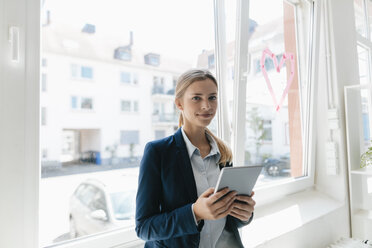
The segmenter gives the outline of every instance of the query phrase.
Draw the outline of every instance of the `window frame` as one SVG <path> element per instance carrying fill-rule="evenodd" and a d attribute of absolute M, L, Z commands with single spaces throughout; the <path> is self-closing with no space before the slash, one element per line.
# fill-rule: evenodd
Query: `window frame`
<path fill-rule="evenodd" d="M 22 186 L 14 189 L 16 193 L 23 193 L 22 204 L 29 206 L 21 213 L 21 217 L 28 217 L 24 220 L 15 220 L 14 225 L 24 225 L 21 240 L 33 248 L 39 247 L 38 241 L 39 231 L 38 227 L 39 203 L 40 165 L 40 69 L 40 17 L 41 1 L 31 0 L 26 2 L 18 0 L 12 3 L 11 7 L 15 5 L 20 7 L 15 18 L 20 20 L 27 32 L 21 33 L 27 41 L 27 47 L 23 47 L 20 59 L 24 62 L 18 67 L 23 70 L 18 70 L 16 74 L 25 75 L 24 94 L 25 102 L 22 106 L 25 120 L 23 125 L 25 134 L 25 140 L 22 144 L 24 150 L 24 160 L 15 162 L 8 159 L 4 161 L 13 163 L 16 168 L 20 172 L 19 176 L 27 179 Z M 90 247 L 88 248 L 131 247 L 144 243 L 137 238 L 133 228 L 127 228 L 110 231 L 48 246 L 45 247 L 75 248 Z M 260 194 L 268 199 L 275 195 L 287 194 L 313 186 L 314 180 L 314 143 L 311 139 L 310 162 L 310 168 L 308 176 L 289 183 L 282 183 L 277 187 L 270 187 L 269 191 L 259 190 L 256 199 L 261 198 Z M 224 29 L 220 27 L 223 23 L 221 14 L 224 10 L 220 0 L 214 0 L 215 16 L 216 20 L 215 24 L 216 36 L 216 41 L 219 45 L 216 49 L 216 63 L 218 79 L 223 87 L 225 80 L 224 56 L 222 53 L 224 33 L 218 32 Z M 229 144 L 230 132 L 227 119 L 227 105 L 221 104 L 221 111 L 218 117 L 220 125 L 219 130 L 220 137 L 224 138 Z M 242 63 L 244 58 L 236 60 L 239 70 L 235 70 L 234 80 L 240 79 L 236 85 L 245 87 L 244 73 L 247 67 Z M 244 21 L 248 21 L 247 10 L 244 16 L 243 11 L 249 9 L 249 1 L 240 0 L 237 9 L 241 8 L 238 17 L 245 17 Z M 237 38 L 243 37 L 244 33 L 243 26 L 239 23 Z M 315 132 L 312 119 L 308 136 L 313 138 Z M 235 133 L 240 130 L 235 119 L 234 124 Z M 234 151 L 235 158 L 239 159 L 238 149 Z M 0 5 L 6 3 L 11 0 L 0 0 Z M 238 48 L 242 48 L 242 42 L 237 40 Z M 240 105 L 235 106 L 235 110 L 239 110 L 242 104 L 240 100 Z M 239 144 L 239 136 L 235 135 L 237 144 Z M 318 23 L 318 10 L 315 14 Z M 7 22 L 5 17 L 0 23 Z M 17 105 L 14 110 L 22 108 Z M 316 72 L 314 67 L 312 75 Z M 23 15 L 25 10 L 28 15 Z M 312 52 L 317 49 L 316 45 Z M 8 5 L 4 5 L 6 10 Z M 223 93 L 222 88 L 219 92 Z M 8 230 L 5 234 L 9 234 Z"/>
<path fill-rule="evenodd" d="M 318 1 L 310 0 L 306 0 L 310 5 L 310 34 L 308 42 L 309 51 L 308 52 L 308 73 L 307 77 L 308 83 L 308 93 L 307 98 L 309 101 L 305 111 L 306 115 L 302 120 L 304 131 L 303 143 L 304 147 L 303 164 L 304 176 L 297 178 L 289 178 L 270 183 L 265 184 L 256 188 L 255 193 L 256 206 L 261 206 L 274 201 L 286 195 L 301 191 L 310 188 L 314 186 L 315 162 L 315 124 L 314 92 L 315 77 L 317 74 L 317 68 L 315 63 L 318 50 L 319 50 L 319 37 L 314 30 L 319 30 L 320 16 L 320 5 Z M 245 1 L 239 0 L 237 6 L 237 24 L 235 44 L 236 48 L 235 67 L 235 74 L 233 99 L 237 99 L 233 105 L 233 130 L 232 134 L 234 162 L 235 165 L 244 165 L 244 149 L 238 149 L 245 146 L 245 129 L 245 115 L 239 115 L 238 113 L 246 113 L 246 89 L 248 70 L 248 40 L 249 10 L 249 1 Z M 293 1 L 285 1 L 295 7 L 295 17 L 297 20 L 297 1 Z M 242 54 L 247 54 L 247 56 L 242 56 Z M 296 42 L 298 45 L 298 38 Z"/>

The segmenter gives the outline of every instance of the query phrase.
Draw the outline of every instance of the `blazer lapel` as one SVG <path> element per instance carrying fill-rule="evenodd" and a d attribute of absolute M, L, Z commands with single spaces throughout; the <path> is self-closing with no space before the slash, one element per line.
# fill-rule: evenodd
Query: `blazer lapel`
<path fill-rule="evenodd" d="M 196 184 L 194 176 L 190 159 L 188 155 L 188 154 L 185 142 L 183 138 L 181 128 L 179 128 L 177 132 L 175 134 L 176 145 L 178 149 L 176 156 L 178 158 L 179 158 L 180 163 L 178 163 L 178 165 L 183 177 L 185 185 L 187 185 L 189 196 L 192 201 L 194 201 L 197 199 L 197 195 Z"/>

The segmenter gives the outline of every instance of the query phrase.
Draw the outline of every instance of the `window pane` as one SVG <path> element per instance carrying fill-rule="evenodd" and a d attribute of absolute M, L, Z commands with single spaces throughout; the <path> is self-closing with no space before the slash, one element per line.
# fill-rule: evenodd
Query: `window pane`
<path fill-rule="evenodd" d="M 90 67 L 83 67 L 85 66 L 81 67 L 81 76 L 82 78 L 91 79 L 93 78 L 93 69 Z"/>
<path fill-rule="evenodd" d="M 155 1 L 148 0 L 126 1 L 109 0 L 105 1 L 72 0 L 58 1 L 44 0 L 42 13 L 50 13 L 51 19 L 42 26 L 42 57 L 48 61 L 48 66 L 42 69 L 49 79 L 48 91 L 40 95 L 48 111 L 47 126 L 41 126 L 41 151 L 46 150 L 41 166 L 40 203 L 40 244 L 44 246 L 77 237 L 109 230 L 121 227 L 134 228 L 134 196 L 136 192 L 138 169 L 146 142 L 173 134 L 178 127 L 178 111 L 174 105 L 175 82 L 180 74 L 191 68 L 201 68 L 197 62 L 203 51 L 214 51 L 214 30 L 213 1 L 190 0 L 186 1 L 163 0 Z M 107 208 L 106 212 L 100 193 L 90 192 L 93 186 L 99 188 L 105 196 Z M 82 198 L 74 195 L 75 190 L 82 184 L 90 185 L 81 194 Z M 133 83 L 134 87 L 127 87 L 122 81 Z M 94 83 L 86 83 L 85 79 L 94 79 Z M 122 111 L 137 112 L 124 115 Z"/>
<path fill-rule="evenodd" d="M 354 0 L 354 5 L 355 19 L 356 29 L 359 34 L 367 38 L 367 30 L 365 14 L 364 1 L 365 0 Z"/>
<path fill-rule="evenodd" d="M 131 77 L 130 73 L 125 72 L 121 72 L 121 82 L 124 83 L 130 83 L 131 81 Z"/>
<path fill-rule="evenodd" d="M 306 103 L 300 93 L 301 85 L 305 84 L 306 74 L 308 70 L 308 64 L 305 55 L 308 50 L 303 44 L 308 44 L 309 34 L 309 6 L 305 3 L 297 6 L 297 17 L 295 17 L 295 7 L 285 1 L 272 0 L 263 2 L 258 0 L 252 0 L 249 8 L 251 21 L 255 23 L 249 42 L 249 50 L 251 62 L 251 69 L 247 80 L 246 109 L 246 132 L 245 165 L 263 165 L 264 169 L 258 183 L 263 183 L 289 177 L 299 177 L 307 174 L 303 169 L 303 151 L 304 147 L 303 132 L 304 124 L 301 119 Z M 289 90 L 285 91 L 292 72 L 294 75 Z M 263 52 L 267 48 L 274 54 L 263 57 Z M 268 15 L 266 6 L 270 5 L 272 11 Z M 267 81 L 265 79 L 261 61 L 267 74 Z M 302 68 L 298 68 L 300 59 L 301 63 Z M 291 60 L 295 64 L 292 70 Z M 296 24 L 296 18 L 301 20 Z M 275 110 L 280 105 L 279 111 Z"/>

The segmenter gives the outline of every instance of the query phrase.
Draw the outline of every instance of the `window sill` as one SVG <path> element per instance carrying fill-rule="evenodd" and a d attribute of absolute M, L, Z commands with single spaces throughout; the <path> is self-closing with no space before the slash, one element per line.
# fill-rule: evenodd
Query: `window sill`
<path fill-rule="evenodd" d="M 337 201 L 324 194 L 314 190 L 300 192 L 286 196 L 279 200 L 269 204 L 261 206 L 255 208 L 255 215 L 252 223 L 242 229 L 242 241 L 245 247 L 255 247 L 295 230 L 314 220 L 322 217 L 344 206 L 344 202 Z"/>

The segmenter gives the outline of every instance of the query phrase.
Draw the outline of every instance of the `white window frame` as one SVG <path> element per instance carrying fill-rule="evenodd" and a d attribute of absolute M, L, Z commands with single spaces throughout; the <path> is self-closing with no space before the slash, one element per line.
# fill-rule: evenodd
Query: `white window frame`
<path fill-rule="evenodd" d="M 233 99 L 238 99 L 233 106 L 233 118 L 232 145 L 234 156 L 234 165 L 244 165 L 244 149 L 240 149 L 245 146 L 245 115 L 240 114 L 246 112 L 246 87 L 248 72 L 248 47 L 249 13 L 249 1 L 237 0 L 237 15 L 236 40 L 235 65 L 234 88 Z M 302 139 L 308 143 L 304 143 L 303 170 L 305 175 L 299 178 L 290 178 L 281 180 L 277 182 L 268 183 L 256 188 L 255 200 L 259 206 L 272 202 L 283 197 L 283 196 L 297 192 L 313 187 L 314 183 L 315 163 L 315 113 L 314 104 L 309 103 L 305 112 L 308 115 L 302 121 L 304 128 L 304 134 L 307 136 Z M 307 88 L 308 92 L 308 98 L 313 103 L 314 95 L 314 80 L 317 73 L 316 58 L 319 47 L 319 38 L 314 29 L 319 31 L 319 20 L 320 6 L 318 1 L 307 0 L 312 6 L 312 14 L 310 35 L 308 57 L 309 64 L 308 85 L 312 88 Z M 291 1 L 287 0 L 287 2 L 295 6 L 298 1 Z M 217 53 L 220 51 L 216 48 Z M 217 58 L 217 65 L 219 64 Z"/>

